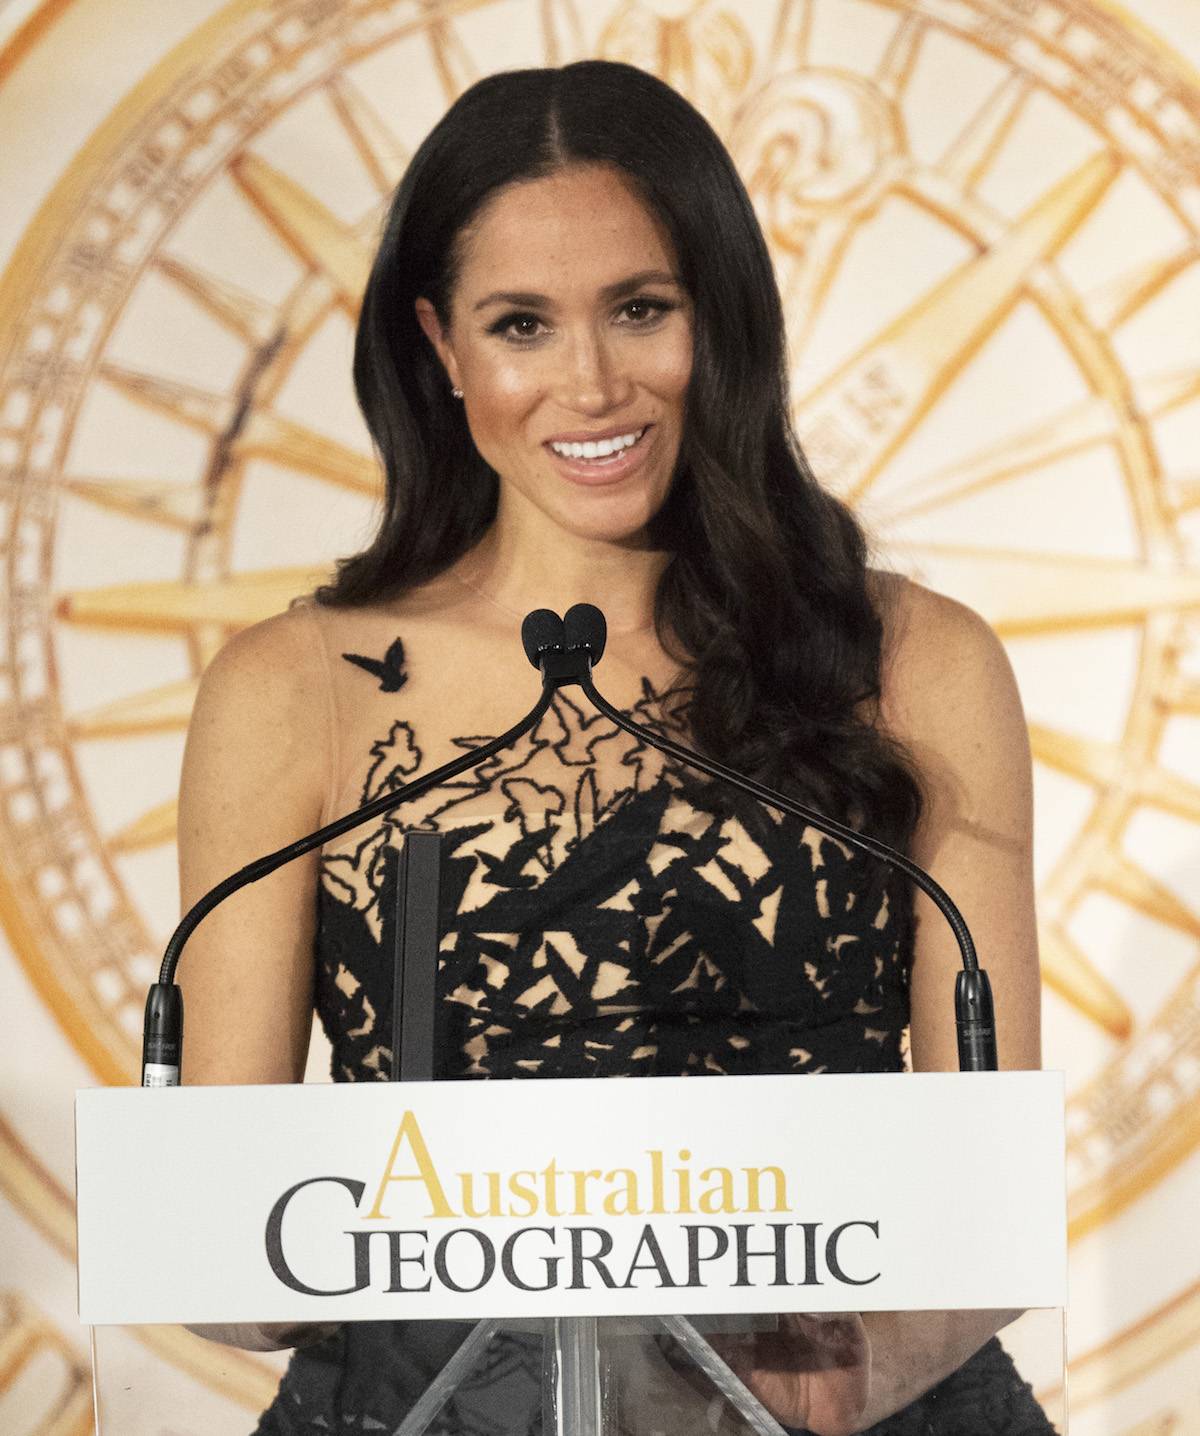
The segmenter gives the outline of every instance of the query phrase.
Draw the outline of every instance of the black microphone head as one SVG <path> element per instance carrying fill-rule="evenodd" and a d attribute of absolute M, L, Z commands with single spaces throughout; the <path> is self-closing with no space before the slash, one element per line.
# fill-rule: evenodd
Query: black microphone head
<path fill-rule="evenodd" d="M 542 656 L 547 650 L 564 647 L 564 623 L 562 618 L 551 610 L 543 608 L 529 612 L 522 623 L 521 634 L 523 646 L 529 660 L 534 667 L 540 669 Z"/>
<path fill-rule="evenodd" d="M 568 649 L 584 648 L 588 651 L 592 665 L 599 663 L 605 649 L 607 634 L 606 620 L 600 609 L 592 604 L 582 603 L 572 606 L 563 618 L 565 644 Z"/>

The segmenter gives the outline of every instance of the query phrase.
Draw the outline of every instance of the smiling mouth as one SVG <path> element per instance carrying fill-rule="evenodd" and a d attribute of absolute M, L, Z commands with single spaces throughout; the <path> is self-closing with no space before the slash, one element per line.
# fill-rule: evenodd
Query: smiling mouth
<path fill-rule="evenodd" d="M 583 462 L 602 468 L 607 464 L 614 464 L 642 441 L 650 426 L 645 425 L 627 433 L 595 441 L 577 442 L 549 442 L 548 447 L 558 456 L 576 463 Z"/>

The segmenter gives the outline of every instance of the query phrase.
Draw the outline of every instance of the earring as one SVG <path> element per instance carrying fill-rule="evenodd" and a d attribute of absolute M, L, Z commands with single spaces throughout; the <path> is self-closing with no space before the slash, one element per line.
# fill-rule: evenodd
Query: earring
<path fill-rule="evenodd" d="M 454 398 L 460 400 L 463 398 L 463 391 L 458 388 L 452 388 L 451 393 Z"/>

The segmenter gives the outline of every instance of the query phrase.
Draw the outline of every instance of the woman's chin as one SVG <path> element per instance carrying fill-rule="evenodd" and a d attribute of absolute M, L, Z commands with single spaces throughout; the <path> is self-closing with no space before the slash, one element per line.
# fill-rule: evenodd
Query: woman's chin
<path fill-rule="evenodd" d="M 665 501 L 665 494 L 650 496 L 644 489 L 639 493 L 613 493 L 603 496 L 593 493 L 586 503 L 575 502 L 560 506 L 554 516 L 565 540 L 600 544 L 629 549 L 650 548 L 649 533 L 654 519 Z"/>
<path fill-rule="evenodd" d="M 651 515 L 627 524 L 588 524 L 574 523 L 561 525 L 563 545 L 574 543 L 602 546 L 631 551 L 640 551 L 650 548 L 649 527 Z"/>

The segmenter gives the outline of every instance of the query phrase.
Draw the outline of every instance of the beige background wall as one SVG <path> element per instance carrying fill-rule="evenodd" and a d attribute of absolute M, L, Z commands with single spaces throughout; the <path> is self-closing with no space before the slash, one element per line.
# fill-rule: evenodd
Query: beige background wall
<path fill-rule="evenodd" d="M 1070 1096 L 1072 1430 L 1083 1435 L 1200 1432 L 1200 965 L 1200 656 L 1195 619 L 1200 600 L 1200 10 L 1188 0 L 790 0 L 277 0 L 10 0 L 0 13 L 0 487 L 4 599 L 0 654 L 0 1430 L 70 1436 L 90 1430 L 85 1337 L 74 1316 L 70 1093 L 132 1076 L 142 997 L 175 912 L 173 791 L 196 676 L 229 632 L 279 608 L 368 532 L 376 480 L 347 379 L 353 318 L 381 202 L 417 141 L 460 88 L 489 70 L 598 54 L 653 68 L 701 106 L 731 146 L 767 226 L 790 316 L 798 420 L 819 473 L 860 506 L 887 560 L 974 604 L 1002 631 L 1024 690 L 1036 760 L 1047 1065 L 1067 1069 Z M 170 1396 L 145 1418 L 161 1436 L 244 1431 L 271 1380 L 268 1367 L 162 1330 L 122 1338 Z"/>

